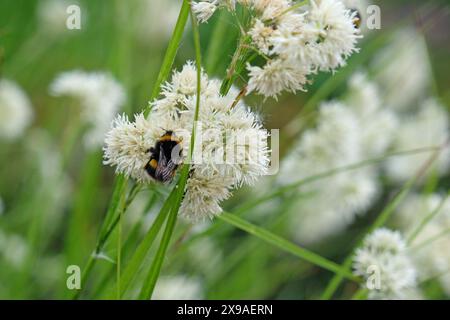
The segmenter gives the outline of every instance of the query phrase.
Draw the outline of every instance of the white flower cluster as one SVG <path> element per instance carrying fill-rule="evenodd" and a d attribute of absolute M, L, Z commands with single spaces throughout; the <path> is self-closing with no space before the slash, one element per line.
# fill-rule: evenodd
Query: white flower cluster
<path fill-rule="evenodd" d="M 432 215 L 434 216 L 431 220 L 427 222 L 411 243 L 411 254 L 418 269 L 419 277 L 423 280 L 439 275 L 438 280 L 449 297 L 450 295 L 450 257 L 450 253 L 449 249 L 450 245 L 450 200 L 444 196 L 436 193 L 437 194 L 424 195 L 416 194 L 412 195 L 405 200 L 404 204 L 400 207 L 396 216 L 399 224 L 406 234 L 410 235 L 418 229 L 418 226 Z"/>
<path fill-rule="evenodd" d="M 343 102 L 333 102 L 325 103 L 320 107 L 316 127 L 306 131 L 282 164 L 278 182 L 283 185 L 297 182 L 314 175 L 325 173 L 333 169 L 337 169 L 383 155 L 390 146 L 397 121 L 394 115 L 389 111 L 382 107 L 377 86 L 367 80 L 366 74 L 358 73 L 352 77 L 349 83 L 349 92 Z M 374 202 L 379 191 L 379 184 L 377 178 L 379 167 L 375 165 L 356 170 L 344 171 L 299 187 L 298 192 L 307 193 L 307 197 L 300 197 L 290 209 L 293 220 L 291 227 L 295 238 L 302 243 L 311 243 L 322 239 L 327 236 L 341 231 L 355 220 L 357 214 L 365 213 Z"/>
<path fill-rule="evenodd" d="M 15 83 L 6 79 L 0 79 L 0 139 L 11 140 L 17 138 L 22 135 L 31 122 L 33 117 L 33 112 L 31 104 L 25 92 Z"/>
<path fill-rule="evenodd" d="M 311 0 L 308 7 L 296 8 L 290 0 L 237 0 L 243 5 L 249 7 L 255 16 L 248 32 L 253 48 L 266 58 L 266 63 L 262 66 L 248 64 L 249 79 L 248 86 L 248 93 L 254 91 L 266 97 L 276 97 L 283 91 L 291 91 L 304 90 L 308 75 L 321 71 L 332 71 L 344 65 L 347 58 L 353 53 L 357 51 L 356 44 L 360 34 L 359 30 L 354 23 L 356 12 L 346 8 L 342 1 L 336 0 Z M 206 21 L 214 12 L 218 6 L 226 3 L 229 8 L 233 10 L 235 1 L 204 1 L 195 3 L 193 8 L 201 21 Z"/>
<path fill-rule="evenodd" d="M 194 221 L 221 213 L 220 202 L 230 197 L 230 190 L 244 184 L 254 184 L 259 177 L 267 172 L 269 161 L 269 152 L 267 143 L 268 133 L 263 129 L 258 117 L 245 106 L 243 102 L 234 103 L 238 92 L 234 88 L 225 96 L 220 95 L 220 81 L 208 78 L 206 74 L 202 73 L 200 110 L 192 166 L 180 212 Z M 144 183 L 153 180 L 144 168 L 150 158 L 149 149 L 154 147 L 159 138 L 169 131 L 181 140 L 182 154 L 185 157 L 189 151 L 189 145 L 196 104 L 197 70 L 189 61 L 180 72 L 174 72 L 171 82 L 164 84 L 161 98 L 151 102 L 151 111 L 147 119 L 141 114 L 136 115 L 133 123 L 125 116 L 119 116 L 114 120 L 112 128 L 106 135 L 104 151 L 105 164 L 116 166 L 116 171 Z"/>
<path fill-rule="evenodd" d="M 376 230 L 371 234 L 367 236 L 361 248 L 356 251 L 353 264 L 354 272 L 357 276 L 361 276 L 368 282 L 364 284 L 364 288 L 369 289 L 369 299 L 402 299 L 407 297 L 410 291 L 415 289 L 416 285 L 417 272 L 411 260 L 408 255 L 406 244 L 401 234 L 397 231 L 382 228 Z"/>
<path fill-rule="evenodd" d="M 55 96 L 70 96 L 79 100 L 82 108 L 81 116 L 81 120 L 90 126 L 85 134 L 84 139 L 86 147 L 92 149 L 101 146 L 103 143 L 105 133 L 108 129 L 112 120 L 121 107 L 125 102 L 126 96 L 123 88 L 110 74 L 98 72 L 86 72 L 77 70 L 60 74 L 50 86 L 50 92 Z"/>

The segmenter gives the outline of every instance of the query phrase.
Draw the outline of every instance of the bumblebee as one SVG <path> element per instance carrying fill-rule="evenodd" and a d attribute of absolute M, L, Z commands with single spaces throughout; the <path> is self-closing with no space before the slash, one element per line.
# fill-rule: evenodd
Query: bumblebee
<path fill-rule="evenodd" d="M 356 9 L 350 9 L 351 11 L 351 13 L 355 13 L 353 20 L 353 24 L 356 29 L 360 29 L 362 21 L 362 18 L 360 12 Z"/>
<path fill-rule="evenodd" d="M 150 159 L 144 168 L 149 175 L 156 180 L 165 183 L 171 181 L 174 176 L 179 164 L 181 157 L 182 148 L 181 147 L 181 141 L 174 135 L 173 131 L 166 131 L 156 142 L 154 147 L 150 148 L 148 151 L 150 154 Z"/>

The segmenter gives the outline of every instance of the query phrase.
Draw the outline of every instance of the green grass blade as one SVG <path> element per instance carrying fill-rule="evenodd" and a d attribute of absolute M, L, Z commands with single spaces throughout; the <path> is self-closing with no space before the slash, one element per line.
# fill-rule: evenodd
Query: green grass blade
<path fill-rule="evenodd" d="M 161 85 L 168 77 L 180 43 L 187 20 L 189 12 L 189 6 L 188 1 L 184 0 L 180 11 L 176 25 L 167 49 L 164 58 L 157 80 L 154 86 L 150 100 L 152 100 L 158 96 Z M 120 174 L 116 179 L 115 186 L 113 192 L 113 194 L 107 214 L 101 228 L 100 235 L 100 239 L 105 239 L 105 235 L 109 232 L 108 226 L 110 226 L 117 212 L 118 203 L 121 195 L 124 191 L 126 186 L 126 179 Z M 84 284 L 88 277 L 95 263 L 96 259 L 91 255 L 88 260 L 83 277 L 84 281 L 82 283 Z M 95 252 L 100 252 L 102 244 L 99 241 L 96 246 Z M 78 298 L 80 291 L 77 291 L 74 298 Z M 145 111 L 148 115 L 149 108 Z"/>
<path fill-rule="evenodd" d="M 190 14 L 192 23 L 193 34 L 196 57 L 197 77 L 196 106 L 194 114 L 192 131 L 189 152 L 187 160 L 182 169 L 181 175 L 178 183 L 172 192 L 175 192 L 176 198 L 172 208 L 163 234 L 162 239 L 154 260 L 145 280 L 139 296 L 140 299 L 150 299 L 153 293 L 166 253 L 176 222 L 179 210 L 183 197 L 188 177 L 189 177 L 190 165 L 194 149 L 197 123 L 200 109 L 201 89 L 201 75 L 202 71 L 201 64 L 201 55 L 200 36 L 197 22 L 195 16 L 191 10 Z"/>
<path fill-rule="evenodd" d="M 171 72 L 173 63 L 175 59 L 184 31 L 186 23 L 188 18 L 190 5 L 188 0 L 184 0 L 177 20 L 176 25 L 166 51 L 158 76 L 151 95 L 150 100 L 151 101 L 156 98 L 159 94 L 162 83 L 167 79 Z M 150 113 L 150 109 L 148 106 L 145 111 L 146 116 Z"/>
<path fill-rule="evenodd" d="M 208 74 L 213 74 L 217 69 L 220 60 L 223 55 L 223 45 L 229 33 L 229 29 L 227 25 L 227 21 L 225 21 L 225 17 L 227 13 L 224 9 L 219 14 L 218 18 L 214 27 L 212 33 L 206 54 L 205 63 L 205 68 Z"/>
<path fill-rule="evenodd" d="M 175 198 L 175 194 L 173 191 L 166 200 L 158 215 L 153 223 L 151 227 L 137 248 L 135 252 L 126 267 L 122 276 L 121 283 L 121 298 L 124 295 L 128 287 L 138 272 L 144 260 L 154 241 L 162 227 L 170 211 L 171 205 Z"/>
<path fill-rule="evenodd" d="M 252 224 L 234 215 L 227 213 L 222 213 L 218 218 L 243 230 L 273 245 L 302 259 L 315 265 L 342 276 L 353 281 L 360 281 L 351 272 L 343 268 L 337 264 L 319 255 L 290 242 L 262 228 Z"/>

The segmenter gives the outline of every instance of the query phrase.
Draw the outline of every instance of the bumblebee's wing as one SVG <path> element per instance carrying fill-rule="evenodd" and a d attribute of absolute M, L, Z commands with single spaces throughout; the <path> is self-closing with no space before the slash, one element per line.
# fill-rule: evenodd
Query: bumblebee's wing
<path fill-rule="evenodd" d="M 174 171 L 176 170 L 177 166 L 172 160 L 167 158 L 164 154 L 163 150 L 161 150 L 160 153 L 160 158 L 155 173 L 156 178 L 164 182 L 170 181 L 172 179 Z"/>

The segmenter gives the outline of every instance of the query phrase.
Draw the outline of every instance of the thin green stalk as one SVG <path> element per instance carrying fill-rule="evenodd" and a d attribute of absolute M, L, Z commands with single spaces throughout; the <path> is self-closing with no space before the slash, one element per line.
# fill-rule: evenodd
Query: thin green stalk
<path fill-rule="evenodd" d="M 119 175 L 116 179 L 116 181 L 110 205 L 107 212 L 101 228 L 100 235 L 102 235 L 104 230 L 106 230 L 108 221 L 110 221 L 117 211 L 119 207 L 122 194 L 125 192 L 127 184 L 127 179 L 123 175 Z M 100 236 L 93 253 L 89 257 L 85 267 L 83 270 L 81 282 L 82 287 L 84 287 L 96 261 L 96 255 L 100 252 L 103 245 L 101 241 L 102 237 Z M 81 294 L 81 290 L 79 290 L 74 294 L 73 299 L 78 299 L 79 295 Z"/>
<path fill-rule="evenodd" d="M 184 31 L 186 23 L 188 18 L 190 5 L 188 0 L 183 0 L 182 6 L 177 20 L 176 25 L 166 51 L 157 79 L 150 97 L 150 101 L 154 100 L 159 94 L 162 83 L 167 79 L 170 74 L 177 53 Z M 145 116 L 148 116 L 151 107 L 147 107 L 144 112 Z"/>
<path fill-rule="evenodd" d="M 117 249 L 117 253 L 116 274 L 116 282 L 117 296 L 117 300 L 120 300 L 120 294 L 121 268 L 121 250 L 122 242 L 121 244 L 122 238 L 122 220 L 123 210 L 119 210 L 119 212 L 118 219 L 119 217 L 118 226 Z M 122 204 L 121 207 L 124 208 L 125 206 L 125 198 L 123 193 L 121 200 Z"/>
<path fill-rule="evenodd" d="M 200 36 L 195 15 L 191 10 L 190 14 L 192 25 L 195 50 L 196 56 L 197 78 L 196 106 L 194 114 L 193 124 L 189 152 L 187 160 L 182 169 L 181 175 L 178 183 L 174 189 L 176 196 L 175 202 L 171 209 L 167 223 L 162 238 L 161 242 L 154 259 L 139 296 L 140 299 L 151 299 L 166 253 L 176 222 L 179 210 L 184 194 L 185 188 L 189 174 L 191 161 L 194 149 L 197 123 L 200 109 L 201 91 L 201 75 L 202 71 L 201 64 L 201 55 Z"/>
<path fill-rule="evenodd" d="M 142 241 L 141 241 L 132 257 L 126 267 L 122 276 L 121 281 L 121 297 L 123 297 L 125 293 L 131 282 L 134 278 L 138 272 L 142 264 L 154 241 L 162 227 L 169 213 L 172 204 L 175 199 L 175 192 L 172 191 L 164 203 L 154 222 Z"/>
<path fill-rule="evenodd" d="M 144 284 L 139 295 L 139 299 L 143 299 L 147 300 L 151 298 L 164 260 L 169 243 L 174 230 L 185 187 L 189 173 L 189 165 L 185 164 L 183 168 L 181 176 L 178 183 L 173 191 L 176 196 L 175 205 L 171 208 L 167 223 L 162 237 L 161 242 L 154 259 L 149 271 L 145 279 Z"/>
<path fill-rule="evenodd" d="M 208 74 L 212 74 L 216 71 L 218 63 L 223 53 L 223 45 L 229 30 L 227 27 L 226 21 L 223 20 L 226 14 L 226 10 L 222 10 L 220 13 L 212 32 L 207 51 L 206 55 L 205 64 L 205 68 Z"/>
<path fill-rule="evenodd" d="M 176 25 L 167 49 L 164 58 L 157 80 L 154 86 L 150 100 L 152 100 L 157 97 L 160 91 L 161 84 L 166 80 L 169 75 L 183 34 L 189 12 L 189 5 L 187 0 L 184 0 L 180 11 Z M 108 234 L 108 227 L 114 216 L 116 215 L 118 204 L 117 200 L 126 185 L 126 180 L 121 174 L 116 180 L 112 199 L 100 233 L 101 235 Z M 86 281 L 95 263 L 95 260 L 91 254 L 87 263 L 87 267 L 85 269 L 85 273 L 82 278 Z M 96 253 L 98 250 L 101 245 L 99 241 L 96 246 Z M 148 115 L 150 110 L 148 107 L 144 112 Z M 75 294 L 74 299 L 78 298 L 80 291 Z M 99 238 L 105 238 L 103 235 Z"/>
<path fill-rule="evenodd" d="M 337 264 L 317 254 L 296 245 L 264 229 L 250 223 L 237 216 L 227 213 L 223 213 L 217 218 L 235 226 L 242 230 L 247 232 L 279 248 L 315 265 L 337 274 L 352 281 L 359 282 L 359 278 L 355 277 L 350 271 L 343 268 Z"/>

